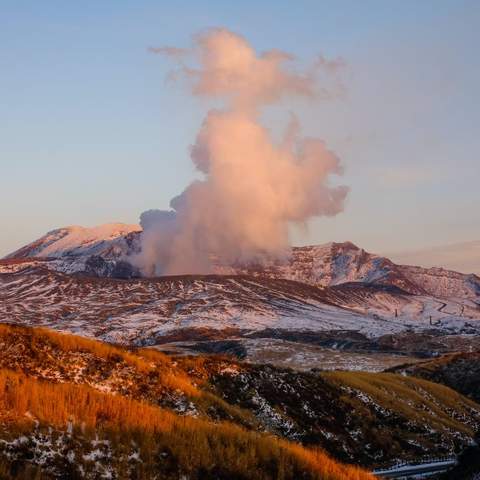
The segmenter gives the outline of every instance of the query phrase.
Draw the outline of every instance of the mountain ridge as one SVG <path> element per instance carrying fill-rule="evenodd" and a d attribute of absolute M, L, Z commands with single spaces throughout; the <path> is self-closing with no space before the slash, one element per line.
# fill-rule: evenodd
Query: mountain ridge
<path fill-rule="evenodd" d="M 296 247 L 291 247 L 290 253 L 285 260 L 265 259 L 262 263 L 225 265 L 221 260 L 213 258 L 211 273 L 229 275 L 245 275 L 294 280 L 317 286 L 329 286 L 352 282 L 370 283 L 395 286 L 411 294 L 450 298 L 461 298 L 480 303 L 480 277 L 474 274 L 464 274 L 437 267 L 426 268 L 418 266 L 398 265 L 386 257 L 370 253 L 350 242 L 346 241 L 341 243 L 331 242 L 325 244 Z M 129 277 L 140 276 L 140 272 L 132 265 L 131 257 L 141 251 L 141 231 L 137 225 L 112 224 L 89 228 L 74 226 L 52 230 L 42 237 L 6 256 L 5 259 L 36 259 L 54 260 L 46 264 L 56 270 L 66 273 L 76 273 L 81 272 L 96 276 Z"/>

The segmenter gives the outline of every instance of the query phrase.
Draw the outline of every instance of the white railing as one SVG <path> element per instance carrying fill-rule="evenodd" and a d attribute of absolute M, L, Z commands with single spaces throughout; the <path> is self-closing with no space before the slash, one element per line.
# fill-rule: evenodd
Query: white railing
<path fill-rule="evenodd" d="M 382 475 L 408 469 L 414 470 L 417 468 L 424 468 L 429 465 L 435 466 L 443 463 L 447 466 L 454 465 L 457 460 L 456 456 L 451 455 L 449 456 L 436 456 L 424 457 L 420 460 L 416 461 L 408 460 L 400 461 L 386 468 L 377 469 L 372 472 L 375 475 Z"/>

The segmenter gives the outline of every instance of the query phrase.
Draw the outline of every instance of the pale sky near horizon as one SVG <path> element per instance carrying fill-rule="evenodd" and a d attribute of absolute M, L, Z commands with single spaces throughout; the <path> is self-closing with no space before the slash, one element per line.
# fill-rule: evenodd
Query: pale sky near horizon
<path fill-rule="evenodd" d="M 164 80 L 172 64 L 147 50 L 152 46 L 188 46 L 192 35 L 208 27 L 221 26 L 241 34 L 260 52 L 274 48 L 291 52 L 302 62 L 311 61 L 318 52 L 330 58 L 340 57 L 347 63 L 343 73 L 346 96 L 327 103 L 286 102 L 263 115 L 273 131 L 286 123 L 290 110 L 298 113 L 305 134 L 321 137 L 341 158 L 346 171 L 341 181 L 352 188 L 344 212 L 333 218 L 312 220 L 307 234 L 293 233 L 295 245 L 349 240 L 370 251 L 382 253 L 425 248 L 429 246 L 480 240 L 479 185 L 480 109 L 480 1 L 415 0 L 265 1 L 260 2 L 107 0 L 77 2 L 0 0 L 0 223 L 0 257 L 55 228 L 76 223 L 87 226 L 110 222 L 136 223 L 141 212 L 153 208 L 168 208 L 169 201 L 196 177 L 188 152 L 210 103 L 192 98 L 185 89 Z"/>

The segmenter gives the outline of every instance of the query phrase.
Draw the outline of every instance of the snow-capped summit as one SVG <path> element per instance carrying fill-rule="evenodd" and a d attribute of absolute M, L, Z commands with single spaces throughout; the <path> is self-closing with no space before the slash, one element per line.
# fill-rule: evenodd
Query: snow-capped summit
<path fill-rule="evenodd" d="M 84 272 L 92 275 L 99 276 L 129 277 L 138 275 L 135 269 L 123 260 L 130 254 L 137 251 L 138 240 L 141 230 L 140 226 L 120 223 L 110 223 L 93 227 L 69 226 L 53 230 L 36 240 L 5 257 L 7 259 L 47 259 L 49 268 L 66 273 Z"/>
<path fill-rule="evenodd" d="M 253 266 L 246 266 L 221 267 L 221 273 L 238 273 L 256 276 L 266 276 L 270 278 L 284 278 L 318 286 L 330 286 L 353 282 L 394 286 L 408 293 L 418 295 L 433 295 L 438 297 L 465 298 L 476 300 L 480 299 L 480 278 L 475 275 L 468 275 L 437 268 L 426 268 L 413 266 L 397 265 L 388 258 L 367 252 L 350 242 L 336 243 L 332 242 L 323 245 L 296 247 L 292 248 L 289 262 L 280 263 L 276 262 Z"/>
<path fill-rule="evenodd" d="M 141 231 L 140 225 L 131 225 L 120 223 L 109 223 L 102 225 L 93 227 L 73 226 L 69 226 L 53 230 L 31 243 L 8 255 L 6 258 L 26 258 L 30 257 L 51 258 L 60 258 L 66 256 L 82 256 L 99 255 L 111 257 L 118 257 L 127 253 L 129 246 L 129 239 L 132 235 Z"/>
<path fill-rule="evenodd" d="M 439 268 L 427 268 L 412 266 L 399 265 L 385 257 L 370 253 L 348 241 L 341 243 L 332 242 L 320 245 L 292 247 L 290 254 L 282 261 L 267 259 L 260 264 L 243 264 L 227 265 L 214 262 L 213 273 L 230 275 L 237 274 L 292 280 L 315 286 L 330 286 L 353 282 L 393 286 L 411 294 L 420 295 L 431 295 L 437 297 L 470 299 L 477 302 L 480 298 L 480 278 L 474 274 L 468 275 Z M 140 274 L 128 263 L 130 254 L 139 252 L 140 247 L 141 226 L 112 223 L 91 228 L 72 226 L 54 230 L 37 240 L 9 255 L 7 259 L 44 258 L 55 259 L 50 262 L 51 268 L 67 273 L 84 272 L 98 276 L 113 276 L 128 277 Z"/>

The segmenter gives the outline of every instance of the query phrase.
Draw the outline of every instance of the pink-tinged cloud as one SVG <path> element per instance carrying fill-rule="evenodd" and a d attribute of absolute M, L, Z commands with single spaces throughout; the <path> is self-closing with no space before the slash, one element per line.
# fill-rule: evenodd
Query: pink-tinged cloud
<path fill-rule="evenodd" d="M 324 59 L 302 72 L 295 72 L 289 67 L 293 57 L 276 49 L 258 55 L 244 38 L 225 29 L 213 29 L 196 36 L 189 53 L 191 64 L 185 64 L 185 49 L 159 49 L 159 53 L 181 58 L 181 72 L 189 81 L 193 95 L 224 99 L 225 109 L 211 110 L 207 115 L 191 149 L 192 162 L 205 177 L 188 186 L 180 195 L 171 201 L 172 211 L 150 211 L 142 214 L 141 223 L 144 230 L 141 253 L 135 260 L 146 274 L 184 273 L 208 271 L 210 254 L 214 254 L 227 263 L 257 261 L 266 256 L 282 256 L 289 243 L 288 228 L 291 223 L 303 225 L 313 216 L 333 216 L 342 211 L 349 188 L 342 186 L 331 187 L 328 180 L 332 174 L 342 175 L 341 161 L 318 138 L 301 138 L 299 121 L 293 115 L 281 142 L 273 142 L 269 132 L 258 120 L 260 108 L 289 96 L 316 97 L 322 90 L 318 84 L 316 73 L 320 68 L 337 70 L 339 66 Z"/>

